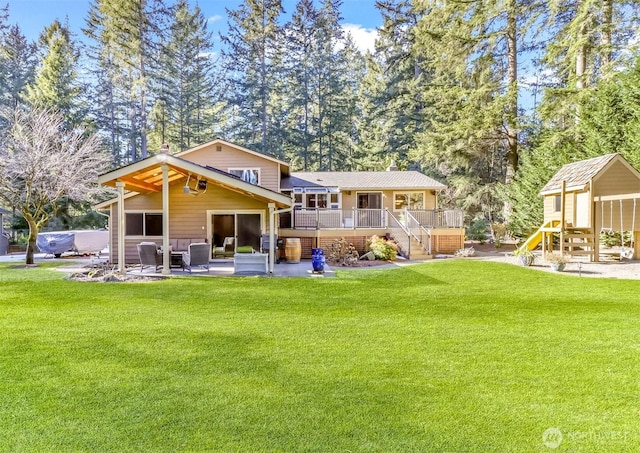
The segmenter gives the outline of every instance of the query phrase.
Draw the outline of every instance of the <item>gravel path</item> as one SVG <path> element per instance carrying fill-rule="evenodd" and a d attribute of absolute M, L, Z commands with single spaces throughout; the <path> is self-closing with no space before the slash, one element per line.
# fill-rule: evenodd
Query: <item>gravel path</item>
<path fill-rule="evenodd" d="M 568 263 L 562 274 L 585 277 L 627 279 L 640 279 L 640 260 L 619 260 L 607 259 L 597 263 L 589 262 L 586 258 L 576 257 L 573 262 Z M 477 251 L 472 259 L 487 260 L 509 263 L 515 265 L 519 265 L 516 257 L 510 255 L 508 251 Z M 549 272 L 555 272 L 543 261 L 541 253 L 537 253 L 535 261 L 531 268 L 537 270 Z"/>

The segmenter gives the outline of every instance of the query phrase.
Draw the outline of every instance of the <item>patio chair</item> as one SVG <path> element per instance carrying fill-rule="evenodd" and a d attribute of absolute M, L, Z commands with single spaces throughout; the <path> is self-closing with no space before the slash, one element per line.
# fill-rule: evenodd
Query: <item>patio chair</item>
<path fill-rule="evenodd" d="M 214 246 L 213 255 L 214 258 L 221 256 L 226 257 L 230 257 L 234 255 L 234 237 L 225 237 L 222 246 Z"/>
<path fill-rule="evenodd" d="M 156 244 L 153 242 L 143 242 L 136 245 L 140 261 L 141 271 L 143 270 L 145 266 L 154 266 L 156 273 L 161 266 L 162 268 L 163 260 L 163 256 L 159 251 Z"/>
<path fill-rule="evenodd" d="M 193 267 L 205 267 L 209 273 L 209 267 L 210 249 L 208 243 L 191 243 L 189 246 L 189 251 L 183 254 L 183 268 L 187 268 L 191 274 Z"/>
<path fill-rule="evenodd" d="M 268 253 L 270 248 L 270 241 L 269 243 L 270 235 L 268 234 L 263 234 L 261 238 L 261 252 L 264 253 Z M 274 233 L 274 244 L 277 244 L 278 239 L 278 235 Z"/>

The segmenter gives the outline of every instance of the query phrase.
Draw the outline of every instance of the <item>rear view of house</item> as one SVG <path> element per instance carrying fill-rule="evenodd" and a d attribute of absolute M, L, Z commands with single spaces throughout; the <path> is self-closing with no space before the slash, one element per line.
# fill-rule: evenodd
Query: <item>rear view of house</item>
<path fill-rule="evenodd" d="M 381 172 L 333 172 L 293 173 L 287 163 L 219 139 L 174 155 L 165 152 L 104 174 L 99 179 L 100 184 L 116 188 L 119 196 L 95 207 L 109 212 L 112 261 L 134 263 L 138 260 L 136 244 L 150 240 L 168 248 L 185 248 L 192 242 L 209 242 L 213 254 L 248 246 L 256 250 L 262 248 L 265 237 L 299 238 L 303 257 L 310 257 L 312 247 L 322 247 L 334 239 L 345 237 L 363 252 L 366 239 L 374 235 L 394 237 L 407 257 L 414 259 L 427 258 L 436 253 L 451 253 L 463 246 L 462 212 L 437 210 L 437 197 L 444 185 L 418 172 L 389 169 Z"/>

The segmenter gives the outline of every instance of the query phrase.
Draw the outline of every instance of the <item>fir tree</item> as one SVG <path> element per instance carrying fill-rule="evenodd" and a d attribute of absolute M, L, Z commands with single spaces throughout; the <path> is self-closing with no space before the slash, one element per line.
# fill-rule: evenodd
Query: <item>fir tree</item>
<path fill-rule="evenodd" d="M 68 25 L 63 25 L 56 19 L 52 24 L 45 29 L 40 36 L 39 43 L 43 55 L 34 82 L 27 87 L 26 99 L 32 104 L 43 108 L 56 110 L 61 113 L 69 127 L 80 125 L 83 115 L 80 108 L 82 87 L 78 79 L 77 66 L 79 57 L 79 53 L 72 39 Z"/>
<path fill-rule="evenodd" d="M 37 48 L 34 43 L 30 43 L 22 33 L 18 25 L 13 25 L 7 30 L 3 30 L 1 36 L 2 40 L 0 44 L 0 65 L 3 69 L 0 72 L 0 104 L 13 109 L 22 103 L 26 87 L 33 79 L 37 62 Z"/>
<path fill-rule="evenodd" d="M 283 11 L 281 0 L 247 0 L 236 10 L 227 10 L 229 18 L 229 33 L 221 38 L 227 47 L 222 50 L 230 81 L 229 106 L 233 111 L 233 126 L 236 130 L 234 134 L 235 138 L 244 145 L 259 150 L 263 153 L 274 155 L 277 151 L 271 146 L 272 126 L 279 113 L 272 110 L 270 103 L 281 94 L 275 92 L 282 75 L 282 49 L 283 35 L 279 20 Z"/>

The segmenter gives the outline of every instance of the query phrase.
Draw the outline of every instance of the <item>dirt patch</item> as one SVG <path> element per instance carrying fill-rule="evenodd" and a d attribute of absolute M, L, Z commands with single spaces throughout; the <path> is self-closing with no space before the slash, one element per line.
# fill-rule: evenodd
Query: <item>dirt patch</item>
<path fill-rule="evenodd" d="M 337 263 L 327 263 L 332 267 L 340 267 L 355 268 L 372 267 L 384 265 L 393 263 L 393 261 L 375 260 L 359 260 L 354 263 L 348 266 L 343 264 Z"/>
<path fill-rule="evenodd" d="M 502 243 L 499 248 L 493 244 L 488 242 L 480 243 L 476 241 L 469 241 L 465 243 L 465 248 L 473 248 L 475 252 L 474 256 L 503 256 L 506 254 L 512 253 L 516 248 L 515 243 Z"/>
<path fill-rule="evenodd" d="M 68 280 L 87 282 L 120 283 L 143 282 L 157 281 L 159 278 L 163 278 L 165 277 L 148 276 L 125 274 L 126 275 L 119 274 L 114 266 L 104 265 L 91 265 L 89 266 L 85 266 L 82 270 L 72 273 L 67 276 Z"/>
<path fill-rule="evenodd" d="M 20 264 L 18 265 L 14 265 L 8 266 L 8 268 L 13 269 L 24 269 L 35 268 L 39 266 L 38 264 Z"/>

